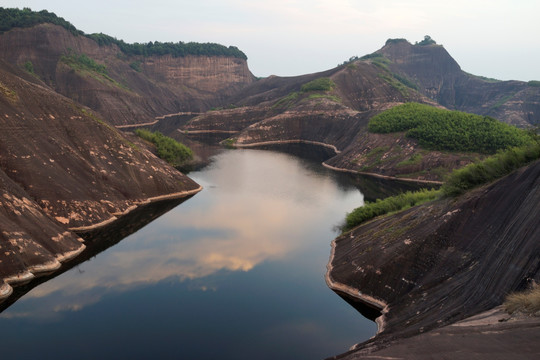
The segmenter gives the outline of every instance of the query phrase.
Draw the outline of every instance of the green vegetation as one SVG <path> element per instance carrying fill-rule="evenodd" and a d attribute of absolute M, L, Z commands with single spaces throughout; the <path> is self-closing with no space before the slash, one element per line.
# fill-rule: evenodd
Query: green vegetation
<path fill-rule="evenodd" d="M 432 39 L 429 35 L 425 35 L 423 40 L 419 42 L 416 43 L 416 45 L 423 46 L 434 45 L 436 44 L 435 40 Z"/>
<path fill-rule="evenodd" d="M 67 55 L 62 56 L 60 60 L 76 70 L 82 70 L 93 71 L 102 74 L 107 74 L 107 70 L 105 65 L 97 63 L 96 61 L 84 54 L 80 54 L 78 55 L 70 51 Z"/>
<path fill-rule="evenodd" d="M 330 78 L 324 77 L 323 78 L 319 78 L 302 85 L 301 90 L 301 92 L 325 91 L 331 91 L 336 85 Z"/>
<path fill-rule="evenodd" d="M 193 152 L 186 146 L 169 137 L 165 136 L 159 132 L 155 132 L 153 133 L 147 130 L 142 129 L 138 129 L 134 132 L 141 138 L 154 144 L 156 148 L 157 155 L 173 166 L 179 166 L 193 158 Z"/>
<path fill-rule="evenodd" d="M 31 61 L 28 61 L 23 64 L 25 65 L 23 65 L 26 71 L 31 74 L 35 74 L 33 65 Z"/>
<path fill-rule="evenodd" d="M 538 316 L 540 311 L 540 286 L 535 286 L 531 289 L 526 291 L 513 293 L 507 296 L 503 305 L 506 311 L 511 314 L 518 312 L 528 314 L 532 314 Z"/>
<path fill-rule="evenodd" d="M 10 8 L 4 8 L 0 7 L 0 33 L 8 31 L 14 28 L 25 28 L 44 23 L 49 23 L 62 26 L 76 36 L 85 34 L 81 31 L 76 29 L 72 24 L 60 17 L 58 17 L 53 13 L 51 13 L 46 10 L 35 12 L 28 8 L 23 8 L 23 10 Z"/>
<path fill-rule="evenodd" d="M 364 206 L 358 208 L 347 214 L 345 224 L 342 229 L 344 232 L 350 230 L 355 227 L 364 222 L 372 219 L 378 216 L 398 211 L 404 210 L 413 206 L 421 204 L 438 198 L 441 194 L 440 190 L 429 189 L 424 189 L 414 192 L 409 191 L 401 194 L 383 199 L 378 199 L 374 202 L 366 202 Z"/>
<path fill-rule="evenodd" d="M 100 33 L 98 34 L 85 35 L 94 40 L 101 46 L 116 44 L 124 54 L 129 55 L 149 56 L 156 55 L 171 55 L 174 57 L 182 57 L 190 55 L 203 56 L 227 56 L 244 59 L 247 59 L 247 56 L 235 46 L 226 47 L 222 45 L 214 43 L 202 43 L 188 42 L 190 43 L 179 42 L 175 43 L 171 42 L 154 42 L 129 44 L 105 34 Z"/>
<path fill-rule="evenodd" d="M 385 46 L 391 44 L 405 43 L 409 43 L 408 40 L 407 40 L 403 38 L 390 38 L 385 42 Z"/>
<path fill-rule="evenodd" d="M 315 93 L 317 94 L 311 94 L 306 98 L 309 99 L 328 99 L 335 102 L 341 102 L 341 100 L 338 96 L 327 94 L 319 94 Z"/>
<path fill-rule="evenodd" d="M 63 27 L 76 36 L 81 35 L 92 39 L 102 46 L 116 44 L 125 55 L 138 55 L 142 56 L 161 55 L 171 55 L 175 57 L 181 57 L 189 55 L 212 56 L 229 56 L 243 59 L 247 59 L 246 55 L 236 47 L 232 46 L 226 47 L 222 45 L 213 43 L 197 43 L 191 42 L 187 43 L 179 42 L 175 43 L 169 42 L 163 43 L 159 42 L 155 42 L 128 44 L 123 41 L 101 33 L 88 35 L 81 31 L 76 29 L 73 25 L 64 19 L 44 10 L 37 12 L 32 11 L 30 8 L 18 9 L 9 9 L 0 7 L 0 33 L 8 31 L 14 28 L 24 28 L 33 26 L 44 23 L 52 23 Z"/>
<path fill-rule="evenodd" d="M 341 99 L 337 96 L 326 93 L 326 92 L 330 91 L 336 87 L 336 85 L 330 78 L 322 77 L 311 81 L 302 85 L 300 91 L 292 92 L 286 96 L 282 98 L 273 105 L 273 108 L 283 107 L 288 108 L 298 101 L 302 95 L 307 93 L 310 95 L 302 97 L 302 99 L 317 99 L 324 98 L 329 99 L 336 102 L 341 102 Z"/>
<path fill-rule="evenodd" d="M 16 92 L 5 85 L 1 82 L 0 83 L 0 95 L 2 95 L 8 99 L 9 101 L 13 103 L 18 101 L 20 99 L 19 98 Z"/>
<path fill-rule="evenodd" d="M 514 147 L 498 153 L 481 161 L 470 164 L 460 169 L 454 170 L 444 184 L 442 190 L 446 196 L 456 196 L 461 194 L 470 189 L 492 181 L 504 176 L 536 159 L 540 158 L 540 142 L 537 141 L 521 147 Z"/>
<path fill-rule="evenodd" d="M 134 70 L 138 72 L 141 72 L 142 71 L 141 66 L 140 68 L 141 62 L 139 61 L 135 61 L 130 63 L 130 67 Z"/>
<path fill-rule="evenodd" d="M 376 133 L 406 132 L 406 136 L 417 140 L 421 146 L 427 149 L 484 153 L 491 154 L 499 150 L 517 146 L 522 146 L 532 142 L 532 137 L 528 132 L 509 125 L 492 118 L 456 111 L 450 111 L 416 103 L 407 103 L 392 108 L 373 117 L 368 124 L 368 131 Z"/>
<path fill-rule="evenodd" d="M 540 81 L 536 80 L 530 80 L 532 81 L 528 81 L 527 84 L 530 87 L 540 87 Z"/>
<path fill-rule="evenodd" d="M 60 61 L 64 63 L 74 70 L 91 77 L 103 83 L 117 87 L 117 88 L 129 91 L 129 88 L 109 76 L 105 65 L 98 63 L 93 59 L 84 54 L 76 54 L 70 49 L 68 49 L 68 53 L 60 58 Z"/>
<path fill-rule="evenodd" d="M 412 165 L 416 165 L 421 163 L 423 158 L 423 155 L 418 153 L 415 153 L 408 159 L 402 161 L 397 164 L 396 167 L 403 167 Z"/>

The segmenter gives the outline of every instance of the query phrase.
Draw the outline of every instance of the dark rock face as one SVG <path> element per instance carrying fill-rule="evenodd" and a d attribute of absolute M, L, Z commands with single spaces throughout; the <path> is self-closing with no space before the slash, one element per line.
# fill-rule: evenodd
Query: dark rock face
<path fill-rule="evenodd" d="M 254 80 L 245 60 L 220 56 L 211 57 L 191 56 L 175 58 L 171 56 L 131 57 L 124 55 L 116 45 L 100 46 L 94 41 L 84 36 L 75 36 L 60 26 L 49 24 L 42 24 L 31 28 L 19 29 L 17 28 L 0 35 L 0 57 L 14 65 L 21 66 L 28 61 L 32 62 L 35 72 L 43 82 L 58 92 L 74 100 L 91 108 L 115 125 L 146 123 L 161 115 L 183 111 L 197 111 L 206 110 L 213 106 L 222 106 L 226 99 Z M 99 64 L 106 66 L 106 75 L 71 67 L 62 57 L 70 54 L 77 55 L 84 54 Z M 138 71 L 131 66 L 134 62 L 138 64 Z"/>
<path fill-rule="evenodd" d="M 443 200 L 416 207 L 397 214 L 380 218 L 362 225 L 336 239 L 334 253 L 329 266 L 328 278 L 330 286 L 360 309 L 367 307 L 378 308 L 384 312 L 379 320 L 380 333 L 373 339 L 361 345 L 357 349 L 378 349 L 397 339 L 413 336 L 466 318 L 501 304 L 505 295 L 512 291 L 523 290 L 529 280 L 540 281 L 540 223 L 535 215 L 540 202 L 540 161 L 509 175 L 493 184 L 467 194 L 456 200 Z"/>
<path fill-rule="evenodd" d="M 135 139 L 129 139 L 85 108 L 41 85 L 32 77 L 0 61 L 0 163 L 0 222 L 2 226 L 0 237 L 0 278 L 9 283 L 27 281 L 36 274 L 50 272 L 59 268 L 61 262 L 78 255 L 84 248 L 82 241 L 72 230 L 89 228 L 112 221 L 144 203 L 166 197 L 185 197 L 200 190 L 200 186 L 156 157 Z M 0 298 L 6 296 L 10 291 L 6 283 L 1 283 Z"/>

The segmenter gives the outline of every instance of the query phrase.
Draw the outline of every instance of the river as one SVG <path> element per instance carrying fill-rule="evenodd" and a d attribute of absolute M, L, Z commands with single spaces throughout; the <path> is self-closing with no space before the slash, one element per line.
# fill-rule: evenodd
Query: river
<path fill-rule="evenodd" d="M 2 358 L 106 359 L 320 359 L 346 351 L 349 347 L 374 335 L 377 327 L 325 286 L 324 275 L 329 257 L 331 240 L 338 234 L 335 229 L 346 213 L 364 202 L 363 194 L 343 176 L 326 169 L 316 162 L 273 151 L 251 150 L 227 150 L 215 156 L 211 165 L 189 174 L 204 190 L 112 247 L 70 270 L 36 287 L 0 314 L 1 354 Z"/>

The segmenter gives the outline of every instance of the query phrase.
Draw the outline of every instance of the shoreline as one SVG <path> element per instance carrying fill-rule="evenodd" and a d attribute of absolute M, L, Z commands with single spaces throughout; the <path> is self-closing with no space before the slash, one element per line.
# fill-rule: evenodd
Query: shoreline
<path fill-rule="evenodd" d="M 80 243 L 80 248 L 55 255 L 53 260 L 40 264 L 29 266 L 26 270 L 6 277 L 0 280 L 0 303 L 10 297 L 13 292 L 13 286 L 25 284 L 40 276 L 49 274 L 61 268 L 62 264 L 77 257 L 86 249 L 86 245 L 82 243 L 83 239 L 79 238 Z M 123 216 L 128 214 L 140 206 L 167 200 L 177 199 L 193 195 L 201 191 L 204 187 L 200 186 L 198 188 L 169 194 L 152 197 L 138 201 L 133 205 L 129 207 L 121 213 L 117 213 L 110 218 L 106 220 L 96 224 L 85 226 L 68 228 L 69 231 L 73 232 L 94 230 L 110 224 L 118 220 Z"/>
<path fill-rule="evenodd" d="M 246 144 L 240 144 L 236 143 L 231 146 L 241 148 L 246 148 L 262 146 L 270 145 L 289 144 L 306 144 L 323 146 L 332 150 L 337 154 L 341 154 L 341 151 L 337 149 L 337 147 L 333 145 L 321 142 L 306 140 L 276 140 L 272 141 L 268 141 Z"/>
<path fill-rule="evenodd" d="M 422 183 L 436 185 L 442 185 L 443 183 L 442 181 L 430 180 L 426 180 L 410 178 L 400 178 L 395 176 L 391 176 L 374 173 L 367 172 L 363 172 L 355 170 L 348 169 L 335 167 L 327 164 L 323 161 L 322 165 L 327 168 L 335 171 L 342 172 L 346 172 L 359 175 L 369 176 L 389 180 L 409 182 Z"/>
<path fill-rule="evenodd" d="M 379 311 L 381 315 L 374 320 L 377 326 L 377 333 L 371 338 L 375 337 L 385 329 L 385 315 L 389 312 L 389 307 L 387 303 L 380 299 L 375 298 L 371 296 L 363 294 L 360 290 L 344 284 L 334 281 L 331 275 L 333 268 L 332 264 L 335 256 L 336 242 L 337 238 L 331 241 L 331 251 L 329 260 L 327 264 L 327 270 L 325 276 L 325 280 L 328 287 L 335 292 L 341 292 L 362 303 Z M 360 344 L 355 344 L 354 347 L 355 347 Z"/>

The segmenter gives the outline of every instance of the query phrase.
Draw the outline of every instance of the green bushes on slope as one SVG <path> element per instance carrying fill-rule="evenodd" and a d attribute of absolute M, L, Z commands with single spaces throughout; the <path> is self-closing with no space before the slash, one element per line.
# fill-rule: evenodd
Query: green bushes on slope
<path fill-rule="evenodd" d="M 155 132 L 153 133 L 147 130 L 141 129 L 137 129 L 135 132 L 138 136 L 152 143 L 156 146 L 156 151 L 158 156 L 174 166 L 180 166 L 188 160 L 192 159 L 193 155 L 192 151 L 186 146 L 169 137 L 165 136 L 159 132 Z"/>
<path fill-rule="evenodd" d="M 365 222 L 383 214 L 399 211 L 436 199 L 442 196 L 452 197 L 457 196 L 469 190 L 500 178 L 529 163 L 540 158 L 540 143 L 538 140 L 525 146 L 507 149 L 485 159 L 453 171 L 447 180 L 439 190 L 429 190 L 423 189 L 416 192 L 409 192 L 373 202 L 369 202 L 346 215 L 345 225 L 341 229 L 347 231 Z"/>
<path fill-rule="evenodd" d="M 383 199 L 377 199 L 376 202 L 368 202 L 363 206 L 358 208 L 347 214 L 343 231 L 347 231 L 357 226 L 362 223 L 378 216 L 393 212 L 398 211 L 433 200 L 439 197 L 441 193 L 441 190 L 430 189 L 432 190 L 424 189 L 414 192 L 409 191 L 401 194 Z"/>
<path fill-rule="evenodd" d="M 454 170 L 446 181 L 442 188 L 443 193 L 447 196 L 456 196 L 463 193 L 468 190 L 502 177 L 532 161 L 540 158 L 540 143 L 536 142 L 525 146 L 512 148 L 498 153 L 484 160 L 470 164 L 460 169 Z"/>
<path fill-rule="evenodd" d="M 525 131 L 499 121 L 493 118 L 456 111 L 450 111 L 416 103 L 407 103 L 392 108 L 375 116 L 370 121 L 368 127 L 369 132 L 379 133 L 406 132 L 406 136 L 418 140 L 419 144 L 427 149 L 453 151 L 476 152 L 492 154 L 501 149 L 524 145 L 532 141 L 531 136 Z"/>

